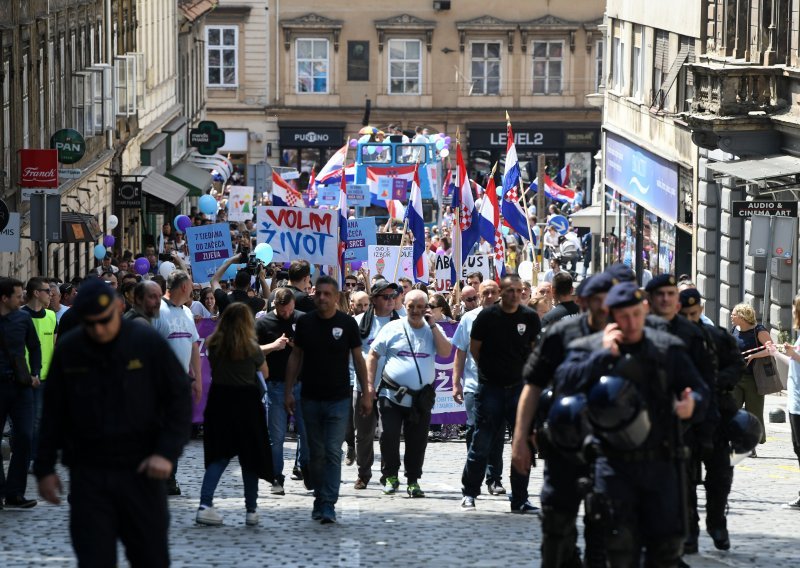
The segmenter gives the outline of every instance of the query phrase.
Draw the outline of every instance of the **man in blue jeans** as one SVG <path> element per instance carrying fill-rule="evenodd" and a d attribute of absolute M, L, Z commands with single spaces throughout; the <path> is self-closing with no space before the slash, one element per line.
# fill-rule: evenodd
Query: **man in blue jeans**
<path fill-rule="evenodd" d="M 508 275 L 501 280 L 500 289 L 501 300 L 499 304 L 484 308 L 475 319 L 470 335 L 470 352 L 477 365 L 479 382 L 475 396 L 475 430 L 462 476 L 462 511 L 475 510 L 475 499 L 479 493 L 492 443 L 506 422 L 514 429 L 517 405 L 523 385 L 522 374 L 523 366 L 531 352 L 541 328 L 540 320 L 535 311 L 521 304 L 523 288 L 521 279 L 516 275 Z M 526 513 L 539 510 L 528 502 L 528 487 L 529 476 L 511 468 L 510 477 L 512 491 L 510 497 L 512 513 Z"/>
<path fill-rule="evenodd" d="M 33 387 L 17 385 L 14 376 L 14 361 L 21 365 L 25 364 L 25 349 L 28 349 L 30 371 L 34 384 L 38 386 L 41 367 L 41 348 L 33 323 L 29 314 L 19 309 L 23 302 L 23 285 L 21 281 L 10 278 L 0 278 L 0 432 L 9 417 L 13 423 L 12 451 L 7 480 L 0 462 L 0 508 L 30 508 L 38 504 L 36 500 L 25 498 L 28 466 L 32 447 L 33 412 Z"/>
<path fill-rule="evenodd" d="M 286 368 L 285 403 L 288 412 L 294 414 L 297 406 L 293 391 L 299 375 L 302 381 L 302 406 L 310 452 L 309 469 L 315 497 L 311 518 L 325 524 L 336 523 L 335 504 L 338 499 L 341 477 L 341 448 L 345 439 L 351 394 L 349 375 L 349 362 L 351 355 L 363 394 L 359 411 L 366 416 L 372 411 L 375 394 L 373 385 L 367 381 L 366 367 L 361 350 L 362 343 L 357 324 L 353 318 L 337 309 L 339 293 L 337 281 L 329 276 L 320 276 L 316 282 L 314 300 L 317 309 L 300 317 L 296 325 L 294 343 Z"/>
<path fill-rule="evenodd" d="M 265 356 L 270 373 L 267 383 L 269 428 L 274 477 L 271 493 L 277 495 L 284 495 L 284 444 L 287 427 L 288 414 L 284 405 L 286 366 L 294 345 L 295 327 L 298 320 L 305 313 L 295 309 L 295 298 L 292 290 L 288 288 L 280 288 L 274 292 L 273 304 L 274 309 L 256 322 L 256 331 L 259 343 Z M 300 454 L 299 463 L 305 483 L 310 483 L 306 478 L 308 461 L 308 446 L 301 407 L 297 405 L 294 417 Z M 292 389 L 296 401 L 300 400 L 301 383 L 297 382 Z"/>

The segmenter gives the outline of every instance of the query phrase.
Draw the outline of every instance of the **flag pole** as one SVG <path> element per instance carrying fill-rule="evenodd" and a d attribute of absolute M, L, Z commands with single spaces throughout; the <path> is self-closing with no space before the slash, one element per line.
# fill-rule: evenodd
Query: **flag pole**
<path fill-rule="evenodd" d="M 454 208 L 453 245 L 453 257 L 450 261 L 455 263 L 455 281 L 453 284 L 453 300 L 456 305 L 460 302 L 462 265 L 461 254 L 462 237 L 460 223 L 460 213 L 461 207 Z M 456 186 L 454 190 L 459 192 L 459 205 L 463 196 L 460 194 L 462 185 L 464 180 L 460 179 L 460 171 L 457 158 L 456 162 L 457 178 Z M 457 127 L 456 135 L 457 145 L 456 145 L 459 155 L 461 154 L 460 139 L 460 128 Z M 458 231 L 458 237 L 456 240 L 456 232 Z"/>
<path fill-rule="evenodd" d="M 396 283 L 398 276 L 400 260 L 401 259 L 408 226 L 408 208 L 411 207 L 411 200 L 409 195 L 408 203 L 404 218 L 403 230 L 400 245 L 400 250 L 395 265 L 393 282 Z M 419 157 L 417 157 L 415 168 L 414 176 L 412 179 L 412 192 L 413 190 L 413 180 L 416 179 L 419 165 Z M 415 267 L 412 266 L 412 273 L 414 277 L 416 281 L 416 276 Z M 413 260 L 413 254 L 412 256 L 412 262 Z"/>
<path fill-rule="evenodd" d="M 345 267 L 343 245 L 341 241 L 341 227 L 337 235 L 337 249 L 341 255 L 336 267 L 336 275 L 337 281 L 343 283 L 347 273 Z M 345 191 L 345 195 L 346 197 L 346 174 L 345 170 L 347 154 L 348 154 L 350 137 L 348 135 L 345 147 L 345 153 L 342 165 L 342 176 L 340 184 L 340 191 Z M 345 219 L 347 218 L 347 213 L 350 211 L 346 211 L 344 215 Z M 341 221 L 342 212 L 340 210 L 339 217 Z M 345 207 L 347 208 L 347 203 L 345 197 Z M 341 270 L 342 274 L 338 274 Z"/>
<path fill-rule="evenodd" d="M 528 232 L 529 242 L 532 253 L 531 255 L 532 259 L 533 269 L 531 276 L 531 284 L 534 288 L 538 279 L 538 272 L 536 269 L 537 265 L 535 255 L 533 236 L 528 210 L 527 202 L 525 194 L 524 184 L 520 174 L 519 185 L 520 183 L 520 196 L 524 210 L 524 215 Z M 506 110 L 506 116 L 507 124 L 510 124 L 510 118 L 508 113 Z M 538 187 L 537 191 L 542 191 L 542 187 Z M 537 209 L 537 217 L 540 212 Z"/>

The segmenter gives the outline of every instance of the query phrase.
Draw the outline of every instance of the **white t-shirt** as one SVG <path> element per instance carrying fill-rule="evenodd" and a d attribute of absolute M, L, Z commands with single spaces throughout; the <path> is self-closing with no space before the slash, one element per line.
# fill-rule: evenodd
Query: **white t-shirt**
<path fill-rule="evenodd" d="M 380 329 L 391 321 L 391 315 L 389 316 L 374 316 L 372 322 L 369 336 L 363 340 L 362 347 L 362 355 L 366 361 L 371 345 L 377 336 Z M 361 392 L 361 384 L 356 380 L 355 369 L 351 354 L 350 365 L 350 371 L 351 383 L 358 392 Z M 379 360 L 376 374 L 374 386 L 376 389 L 380 380 L 383 368 L 383 363 Z M 359 326 L 364 317 L 364 313 L 354 316 L 356 322 Z"/>
<path fill-rule="evenodd" d="M 470 350 L 470 336 L 473 325 L 476 318 L 484 307 L 480 306 L 475 308 L 463 315 L 455 332 L 450 342 L 456 348 L 466 352 L 466 358 L 462 378 L 463 388 L 464 392 L 476 392 L 478 384 L 478 372 L 477 367 Z"/>
<path fill-rule="evenodd" d="M 64 313 L 69 309 L 69 306 L 62 304 L 59 309 L 56 313 L 57 322 L 59 322 Z"/>
<path fill-rule="evenodd" d="M 152 325 L 167 341 L 188 374 L 191 359 L 192 345 L 199 340 L 199 337 L 192 313 L 186 306 L 178 306 L 162 298 L 159 317 L 152 320 Z"/>
<path fill-rule="evenodd" d="M 199 316 L 202 318 L 212 318 L 213 314 L 206 308 L 202 302 L 197 301 L 193 301 L 192 305 L 190 309 L 191 313 L 195 316 Z"/>
<path fill-rule="evenodd" d="M 435 376 L 435 361 L 436 351 L 432 331 L 427 324 L 418 329 L 412 328 L 406 317 L 386 324 L 372 343 L 371 350 L 376 352 L 384 363 L 384 370 L 394 383 L 416 391 L 421 388 L 420 379 L 424 385 L 433 383 Z M 393 396 L 394 392 L 384 388 L 379 391 L 378 395 L 396 401 Z M 403 398 L 400 404 L 406 407 L 410 407 L 412 401 L 411 396 L 407 394 Z"/>

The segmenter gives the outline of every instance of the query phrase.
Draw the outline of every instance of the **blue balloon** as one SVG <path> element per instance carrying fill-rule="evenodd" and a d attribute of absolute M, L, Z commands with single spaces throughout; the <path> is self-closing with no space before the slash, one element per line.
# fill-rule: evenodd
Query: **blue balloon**
<path fill-rule="evenodd" d="M 503 187 L 502 186 L 498 186 L 497 188 L 496 186 L 496 193 L 498 197 L 502 197 L 503 189 Z"/>
<path fill-rule="evenodd" d="M 508 226 L 503 225 L 501 228 L 501 230 L 502 234 L 507 235 L 508 235 L 510 230 Z"/>
<path fill-rule="evenodd" d="M 97 244 L 94 248 L 94 257 L 98 260 L 102 260 L 106 255 L 107 250 L 105 246 L 102 244 Z"/>
<path fill-rule="evenodd" d="M 218 204 L 216 200 L 213 196 L 209 195 L 203 195 L 199 200 L 198 205 L 200 211 L 204 214 L 209 215 L 213 215 L 217 213 L 218 208 Z"/>
<path fill-rule="evenodd" d="M 315 272 L 315 266 L 314 264 L 310 264 L 310 275 L 313 276 Z"/>
<path fill-rule="evenodd" d="M 445 146 L 445 142 L 443 139 L 439 139 L 435 142 L 435 146 L 437 150 L 442 150 Z"/>
<path fill-rule="evenodd" d="M 270 244 L 265 243 L 261 243 L 254 249 L 255 257 L 259 260 L 268 265 L 272 260 L 274 255 L 274 251 Z"/>

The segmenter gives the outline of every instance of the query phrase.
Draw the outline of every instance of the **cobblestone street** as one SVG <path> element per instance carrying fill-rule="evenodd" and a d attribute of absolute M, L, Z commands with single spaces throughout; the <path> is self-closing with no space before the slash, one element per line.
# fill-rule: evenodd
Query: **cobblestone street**
<path fill-rule="evenodd" d="M 180 464 L 179 479 L 185 495 L 171 499 L 171 551 L 174 566 L 371 566 L 384 565 L 423 566 L 511 566 L 538 565 L 540 534 L 537 517 L 511 515 L 507 498 L 481 495 L 475 512 L 460 512 L 460 475 L 464 459 L 464 442 L 435 443 L 428 446 L 425 474 L 420 483 L 428 498 L 411 500 L 405 496 L 404 485 L 396 496 L 384 496 L 376 482 L 380 475 L 376 467 L 372 482 L 366 492 L 352 489 L 356 474 L 355 467 L 344 467 L 337 525 L 322 526 L 310 518 L 312 499 L 300 481 L 286 480 L 286 496 L 270 496 L 268 484 L 261 482 L 260 527 L 245 527 L 241 477 L 237 466 L 224 476 L 214 503 L 224 516 L 224 527 L 199 527 L 194 521 L 202 475 L 202 442 L 193 440 Z M 788 424 L 768 424 L 768 443 L 758 448 L 759 458 L 747 460 L 736 468 L 729 523 L 733 548 L 728 552 L 717 552 L 707 534 L 701 533 L 700 554 L 686 558 L 692 567 L 741 566 L 797 567 L 800 563 L 800 513 L 780 508 L 800 490 L 800 473 L 793 455 Z M 68 507 L 40 504 L 30 511 L 0 511 L 0 566 L 74 566 L 68 531 Z M 532 475 L 530 489 L 535 505 L 541 482 L 540 467 Z M 785 403 L 785 398 L 768 397 L 766 412 Z M 34 479 L 30 477 L 29 496 L 35 496 Z M 287 455 L 293 455 L 294 444 L 287 444 Z M 511 447 L 507 443 L 505 456 L 508 461 Z"/>

